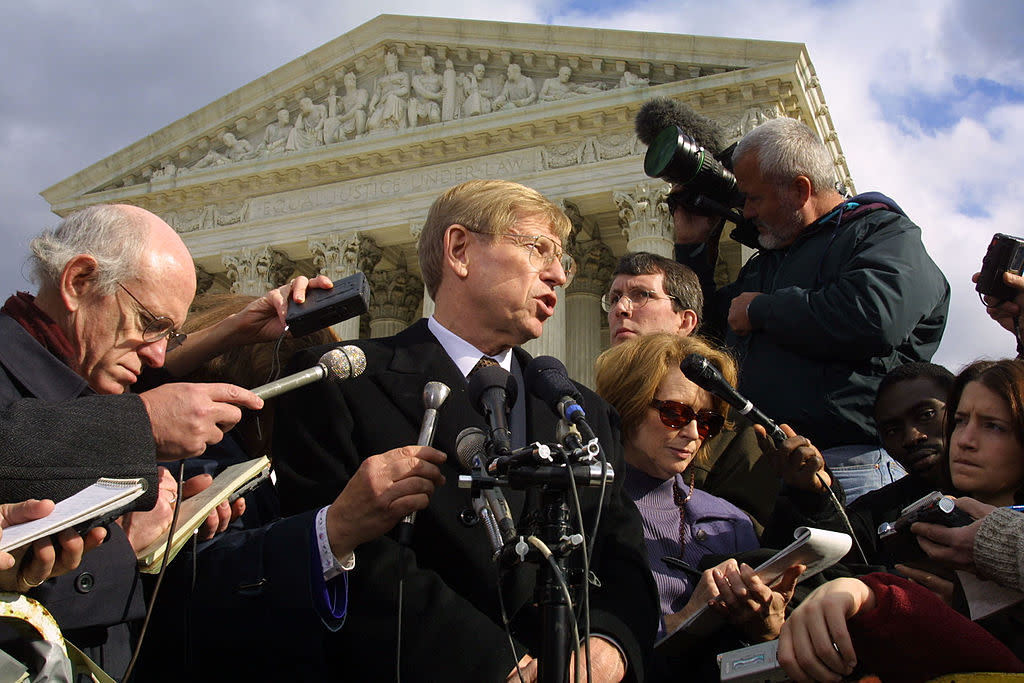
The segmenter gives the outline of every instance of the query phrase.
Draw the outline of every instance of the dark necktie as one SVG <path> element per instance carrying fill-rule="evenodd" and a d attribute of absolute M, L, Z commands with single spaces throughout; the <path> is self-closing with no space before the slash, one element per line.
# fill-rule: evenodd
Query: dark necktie
<path fill-rule="evenodd" d="M 480 369 L 487 367 L 498 366 L 499 362 L 490 357 L 483 355 L 478 361 L 467 376 L 467 379 Z"/>

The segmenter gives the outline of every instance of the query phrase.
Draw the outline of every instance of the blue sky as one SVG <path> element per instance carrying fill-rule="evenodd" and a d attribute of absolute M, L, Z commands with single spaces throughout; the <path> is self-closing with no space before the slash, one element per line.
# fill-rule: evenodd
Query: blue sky
<path fill-rule="evenodd" d="M 936 360 L 955 370 L 973 358 L 1013 355 L 1014 340 L 985 317 L 970 282 L 993 232 L 1024 235 L 1024 157 L 1017 149 L 1024 138 L 1024 3 L 956 0 L 849 0 L 842 2 L 720 0 L 716 2 L 523 2 L 481 3 L 456 0 L 377 1 L 371 8 L 315 0 L 224 0 L 214 3 L 186 0 L 169 3 L 110 0 L 100 10 L 88 3 L 29 0 L 0 7 L 0 67 L 5 75 L 0 81 L 0 196 L 5 210 L 0 216 L 0 291 L 30 288 L 20 272 L 28 238 L 56 221 L 38 192 L 127 145 L 382 13 L 443 16 L 803 42 L 817 71 L 858 190 L 879 190 L 893 197 L 923 229 L 926 246 L 953 286 L 950 321 Z"/>

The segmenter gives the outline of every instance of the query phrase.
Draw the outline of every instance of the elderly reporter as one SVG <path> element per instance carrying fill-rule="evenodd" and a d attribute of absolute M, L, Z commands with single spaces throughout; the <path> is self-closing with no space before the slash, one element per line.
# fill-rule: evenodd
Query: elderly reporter
<path fill-rule="evenodd" d="M 0 314 L 0 499 L 8 502 L 29 497 L 63 499 L 104 476 L 145 477 L 151 484 L 139 506 L 152 505 L 161 498 L 154 512 L 132 513 L 128 526 L 144 517 L 139 525 L 167 529 L 173 500 L 168 486 L 158 487 L 156 461 L 199 455 L 240 419 L 242 408 L 259 409 L 263 402 L 247 390 L 233 385 L 168 383 L 137 395 L 128 393 L 145 370 L 163 367 L 169 350 L 184 340 L 179 330 L 195 293 L 195 268 L 187 248 L 174 230 L 157 216 L 138 207 L 99 205 L 70 214 L 58 227 L 32 240 L 30 264 L 39 289 L 35 296 L 22 292 L 7 299 Z M 50 609 L 70 639 L 119 677 L 129 656 L 129 623 L 143 614 L 132 543 L 117 525 L 111 525 L 106 543 L 86 556 L 76 571 L 37 588 L 32 594 Z M 303 280 L 271 293 L 243 312 L 197 334 L 170 355 L 176 357 L 173 370 L 184 371 L 236 342 L 275 338 L 282 330 L 286 295 L 303 296 L 307 282 Z"/>

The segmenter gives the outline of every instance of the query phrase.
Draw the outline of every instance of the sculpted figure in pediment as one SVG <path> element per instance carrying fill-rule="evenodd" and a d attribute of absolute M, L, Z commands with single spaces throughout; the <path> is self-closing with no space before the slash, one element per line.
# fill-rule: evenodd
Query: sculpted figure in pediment
<path fill-rule="evenodd" d="M 649 79 L 647 78 L 641 77 L 627 70 L 623 74 L 617 86 L 618 88 L 637 87 L 645 86 L 649 85 Z"/>
<path fill-rule="evenodd" d="M 571 68 L 567 66 L 563 66 L 559 69 L 557 77 L 549 78 L 544 81 L 538 99 L 541 101 L 551 101 L 569 98 L 577 94 L 569 82 L 572 74 Z"/>
<path fill-rule="evenodd" d="M 226 148 L 222 153 L 212 149 L 191 167 L 192 170 L 225 165 L 235 161 L 245 160 L 254 156 L 252 145 L 246 139 L 237 139 L 231 132 L 226 132 L 220 137 Z"/>
<path fill-rule="evenodd" d="M 292 128 L 289 121 L 289 113 L 287 109 L 282 109 L 278 111 L 276 121 L 271 123 L 267 126 L 262 140 L 256 149 L 256 153 L 267 155 L 283 152 L 288 138 Z"/>
<path fill-rule="evenodd" d="M 459 117 L 461 113 L 460 108 L 464 97 L 462 93 L 459 76 L 455 70 L 452 60 L 448 59 L 445 63 L 445 69 L 443 73 L 443 83 L 441 107 L 441 121 L 450 121 Z"/>
<path fill-rule="evenodd" d="M 512 109 L 527 106 L 535 102 L 537 98 L 535 85 L 532 78 L 523 76 L 519 64 L 509 64 L 507 71 L 507 79 L 501 92 L 493 103 L 493 109 Z"/>
<path fill-rule="evenodd" d="M 343 97 L 336 96 L 336 88 L 332 85 L 328 99 L 328 118 L 325 122 L 324 129 L 324 136 L 325 144 L 329 144 L 362 134 L 366 131 L 367 110 L 369 95 L 368 90 L 357 88 L 355 72 L 347 72 L 344 77 L 344 82 L 346 93 Z"/>
<path fill-rule="evenodd" d="M 151 178 L 152 180 L 172 178 L 177 174 L 177 167 L 171 160 L 164 160 L 160 168 L 153 171 Z"/>
<path fill-rule="evenodd" d="M 485 76 L 486 68 L 483 64 L 479 63 L 473 66 L 472 71 L 460 76 L 459 81 L 465 96 L 461 110 L 462 116 L 467 117 L 490 113 L 492 109 L 492 102 L 501 90 L 496 87 L 491 79 Z"/>
<path fill-rule="evenodd" d="M 435 71 L 435 59 L 429 55 L 424 55 L 421 59 L 421 73 L 414 75 L 411 80 L 411 85 L 414 96 L 409 99 L 408 106 L 408 113 L 409 127 L 414 127 L 424 120 L 434 124 L 441 120 L 441 104 L 444 96 L 443 77 Z"/>
<path fill-rule="evenodd" d="M 298 116 L 285 144 L 285 151 L 293 151 L 309 149 L 324 145 L 324 123 L 327 117 L 327 107 L 321 104 L 314 104 L 310 97 L 303 97 L 300 101 Z"/>
<path fill-rule="evenodd" d="M 367 130 L 373 131 L 391 128 L 405 128 L 407 124 L 406 114 L 408 97 L 410 90 L 410 82 L 408 74 L 398 70 L 398 57 L 396 53 L 388 51 L 384 56 L 385 72 L 377 81 L 369 104 L 370 112 L 367 122 Z"/>

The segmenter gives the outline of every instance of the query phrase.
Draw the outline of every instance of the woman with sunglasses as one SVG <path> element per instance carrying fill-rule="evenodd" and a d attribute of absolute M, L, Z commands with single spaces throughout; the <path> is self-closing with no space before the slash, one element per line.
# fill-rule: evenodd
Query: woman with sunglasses
<path fill-rule="evenodd" d="M 678 368 L 683 357 L 695 352 L 707 358 L 732 385 L 736 382 L 736 367 L 731 357 L 698 337 L 659 334 L 640 337 L 609 349 L 597 359 L 596 389 L 621 415 L 626 466 L 624 487 L 642 514 L 649 561 L 660 594 L 662 614 L 659 636 L 670 633 L 694 612 L 710 602 L 750 639 L 767 640 L 777 636 L 798 570 L 792 570 L 774 590 L 759 580 L 750 567 L 730 559 L 705 572 L 681 570 L 665 557 L 682 560 L 687 566 L 695 569 L 706 555 L 730 555 L 759 548 L 750 517 L 730 502 L 693 487 L 693 478 L 687 476 L 687 468 L 701 456 L 705 441 L 719 432 L 725 424 L 726 404 L 688 380 Z"/>

